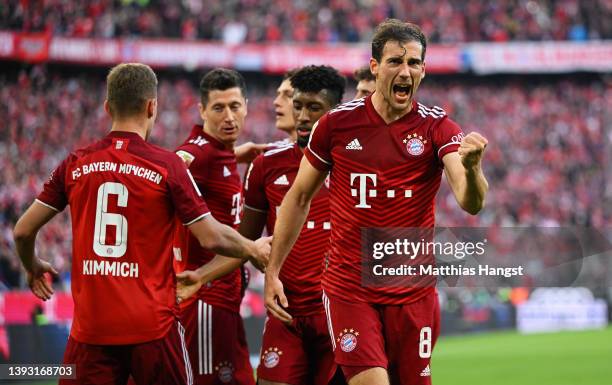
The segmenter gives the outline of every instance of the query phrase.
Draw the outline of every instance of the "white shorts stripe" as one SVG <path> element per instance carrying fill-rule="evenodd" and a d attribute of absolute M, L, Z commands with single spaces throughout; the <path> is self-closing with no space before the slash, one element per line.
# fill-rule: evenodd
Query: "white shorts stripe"
<path fill-rule="evenodd" d="M 182 349 L 183 353 L 183 357 L 185 365 L 187 380 L 187 385 L 193 385 L 193 374 L 187 350 L 184 336 L 185 330 L 183 326 L 182 326 L 179 321 L 178 326 L 178 331 L 180 336 Z"/>
<path fill-rule="evenodd" d="M 198 370 L 199 375 L 203 375 L 203 347 L 202 332 L 203 316 L 202 301 L 198 299 L 198 364 L 199 372 Z"/>
<path fill-rule="evenodd" d="M 333 350 L 335 351 L 336 347 L 335 335 L 333 329 L 333 327 L 331 319 L 331 314 L 329 304 L 329 299 L 323 291 L 323 295 L 322 297 L 327 320 L 328 327 L 328 331 L 330 335 Z"/>
<path fill-rule="evenodd" d="M 208 344 L 207 348 L 208 352 L 207 354 L 208 362 L 209 374 L 213 374 L 213 350 L 212 345 L 213 347 L 212 338 L 212 310 L 213 310 L 211 305 L 206 304 L 207 308 L 208 315 L 207 322 L 207 340 Z"/>

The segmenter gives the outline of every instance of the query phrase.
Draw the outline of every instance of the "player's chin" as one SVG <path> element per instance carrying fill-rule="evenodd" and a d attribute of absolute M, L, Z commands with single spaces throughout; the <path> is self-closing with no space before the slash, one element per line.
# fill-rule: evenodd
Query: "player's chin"
<path fill-rule="evenodd" d="M 392 100 L 391 105 L 391 107 L 395 110 L 403 110 L 408 109 L 411 105 L 411 99 L 407 99 L 405 100 Z"/>

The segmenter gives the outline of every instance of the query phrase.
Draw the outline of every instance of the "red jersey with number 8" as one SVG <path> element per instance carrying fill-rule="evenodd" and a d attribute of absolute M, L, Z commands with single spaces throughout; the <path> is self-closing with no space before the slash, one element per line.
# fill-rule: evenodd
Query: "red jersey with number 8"
<path fill-rule="evenodd" d="M 89 344 L 109 345 L 142 343 L 164 337 L 177 318 L 172 244 L 177 215 L 183 224 L 190 224 L 208 215 L 209 211 L 183 162 L 173 153 L 147 143 L 135 133 L 113 131 L 101 141 L 72 153 L 55 169 L 36 201 L 59 212 L 70 204 L 73 233 L 72 290 L 75 307 L 71 335 L 76 341 Z"/>

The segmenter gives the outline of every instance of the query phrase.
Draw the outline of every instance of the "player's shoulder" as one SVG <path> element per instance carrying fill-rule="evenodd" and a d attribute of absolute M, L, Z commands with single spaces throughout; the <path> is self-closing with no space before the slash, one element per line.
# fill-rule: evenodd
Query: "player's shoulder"
<path fill-rule="evenodd" d="M 361 114 L 365 113 L 365 109 L 366 97 L 361 98 L 357 99 L 351 101 L 340 104 L 332 109 L 326 114 L 329 116 L 333 116 L 336 118 L 347 116 L 352 116 Z"/>
<path fill-rule="evenodd" d="M 74 149 L 64 158 L 64 163 L 70 163 L 78 161 L 89 156 L 90 155 L 106 149 L 111 145 L 111 140 L 107 137 L 98 140 L 88 145 Z"/>
<path fill-rule="evenodd" d="M 280 146 L 274 148 L 266 151 L 262 154 L 260 156 L 264 159 L 263 161 L 267 160 L 268 159 L 276 159 L 284 157 L 288 155 L 291 151 L 294 148 L 295 144 L 291 142 L 287 143 L 287 144 Z"/>
<path fill-rule="evenodd" d="M 448 117 L 447 112 L 442 108 L 436 105 L 432 106 L 428 106 L 420 102 L 416 102 L 416 111 L 421 119 L 426 120 L 433 122 L 439 123 L 449 118 Z"/>
<path fill-rule="evenodd" d="M 212 146 L 210 141 L 202 135 L 192 135 L 174 151 L 188 166 L 193 162 L 207 162 L 216 155 L 216 148 Z"/>
<path fill-rule="evenodd" d="M 428 106 L 417 101 L 416 106 L 417 107 L 416 111 L 420 120 L 425 124 L 428 124 L 431 128 L 436 130 L 455 129 L 459 129 L 459 125 L 449 117 L 446 111 L 442 108 L 436 105 L 432 106 Z"/>
<path fill-rule="evenodd" d="M 292 145 L 293 143 L 290 138 L 286 138 L 284 139 L 272 142 L 266 144 L 266 147 L 265 152 L 270 151 L 275 149 Z"/>

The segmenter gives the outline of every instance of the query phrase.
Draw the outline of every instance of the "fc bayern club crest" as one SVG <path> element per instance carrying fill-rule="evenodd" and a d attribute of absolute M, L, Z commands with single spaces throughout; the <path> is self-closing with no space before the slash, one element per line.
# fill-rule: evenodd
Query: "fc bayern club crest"
<path fill-rule="evenodd" d="M 409 154 L 415 156 L 421 155 L 424 152 L 427 141 L 426 139 L 424 140 L 422 136 L 419 136 L 415 133 L 407 136 L 403 141 L 404 144 L 406 144 L 406 149 Z"/>
<path fill-rule="evenodd" d="M 223 383 L 228 383 L 232 381 L 233 379 L 233 375 L 234 369 L 233 364 L 227 361 L 224 361 L 215 367 L 216 372 L 217 370 L 219 380 Z"/>
<path fill-rule="evenodd" d="M 344 329 L 343 332 L 340 332 L 337 341 L 339 343 L 341 350 L 348 353 L 352 351 L 356 348 L 357 344 L 357 337 L 359 336 L 359 332 L 358 332 L 353 329 Z"/>
<path fill-rule="evenodd" d="M 280 360 L 280 356 L 284 353 L 276 347 L 275 347 L 264 350 L 262 356 L 262 361 L 263 365 L 267 368 L 273 368 L 275 367 L 279 364 Z"/>

